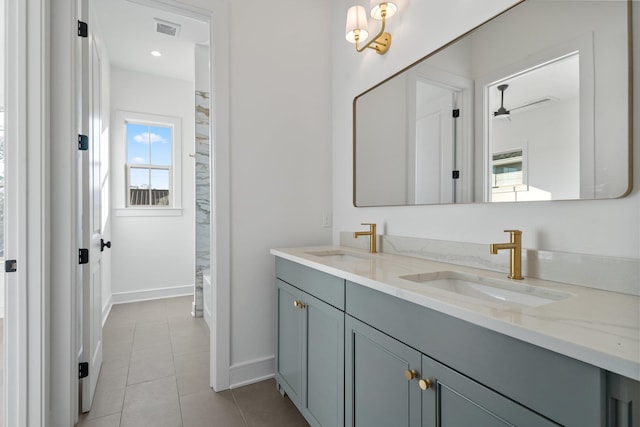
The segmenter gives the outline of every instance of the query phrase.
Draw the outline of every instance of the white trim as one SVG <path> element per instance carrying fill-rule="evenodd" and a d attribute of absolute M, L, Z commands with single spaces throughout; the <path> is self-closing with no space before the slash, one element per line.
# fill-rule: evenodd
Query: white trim
<path fill-rule="evenodd" d="M 229 6 L 226 0 L 211 0 L 209 5 L 212 9 L 210 30 L 211 44 L 211 86 L 212 111 L 211 120 L 212 150 L 209 158 L 212 181 L 211 192 L 211 268 L 216 274 L 212 277 L 211 308 L 213 312 L 210 331 L 211 353 L 212 357 L 210 371 L 212 388 L 216 391 L 228 389 L 230 384 L 230 364 L 231 344 L 230 329 L 231 319 L 230 234 L 231 223 L 230 208 L 230 154 L 229 43 Z"/>
<path fill-rule="evenodd" d="M 182 209 L 182 146 L 185 142 L 183 137 L 182 118 L 151 113 L 121 110 L 117 110 L 111 118 L 112 128 L 110 140 L 112 141 L 111 147 L 112 151 L 111 156 L 114 160 L 111 170 L 111 175 L 113 184 L 112 189 L 113 205 L 115 209 L 129 209 L 128 192 L 127 150 L 126 140 L 127 136 L 126 126 L 127 122 L 133 122 L 139 124 L 155 125 L 172 128 L 173 133 L 170 178 L 171 206 L 165 207 L 152 207 L 142 208 L 134 205 L 135 210 L 146 209 L 150 210 L 159 209 L 164 211 L 168 209 Z M 116 175 L 122 173 L 122 178 Z M 123 186 L 118 186 L 119 181 Z M 121 168 L 123 164 L 125 168 Z"/>
<path fill-rule="evenodd" d="M 64 426 L 73 425 L 78 415 L 77 317 L 78 244 L 80 232 L 78 209 L 79 150 L 67 142 L 77 139 L 79 127 L 78 106 L 79 85 L 77 63 L 78 47 L 81 42 L 74 32 L 68 29 L 77 27 L 78 3 L 67 0 L 41 1 L 42 6 L 50 10 L 50 14 L 45 21 L 32 20 L 43 28 L 43 37 L 46 41 L 45 56 L 51 62 L 45 71 L 43 80 L 51 93 L 38 101 L 44 102 L 45 120 L 50 124 L 50 130 L 42 136 L 44 155 L 40 165 L 46 170 L 46 186 L 40 190 L 50 206 L 50 212 L 41 220 L 46 226 L 45 232 L 46 240 L 37 250 L 45 254 L 41 262 L 46 272 L 42 279 L 42 302 L 45 348 L 44 362 L 42 367 L 44 380 L 40 385 L 45 402 L 42 418 L 37 425 L 52 426 Z"/>
<path fill-rule="evenodd" d="M 113 306 L 113 303 L 112 296 L 109 296 L 109 297 L 105 304 L 103 305 L 102 310 L 102 325 L 104 328 L 104 325 L 108 317 Z"/>
<path fill-rule="evenodd" d="M 233 365 L 229 368 L 230 376 L 230 388 L 232 389 L 266 380 L 275 377 L 275 356 L 271 356 Z"/>
<path fill-rule="evenodd" d="M 178 286 L 173 287 L 150 289 L 146 290 L 132 291 L 117 293 L 112 294 L 109 303 L 113 305 L 141 301 L 176 297 L 183 296 L 193 295 L 194 284 Z"/>
<path fill-rule="evenodd" d="M 26 97 L 27 75 L 27 56 L 31 57 L 27 47 L 27 1 L 19 0 L 6 0 L 4 23 L 6 27 L 5 80 L 5 155 L 5 197 L 6 205 L 4 226 L 5 230 L 5 258 L 18 260 L 20 267 L 17 272 L 5 275 L 5 302 L 7 310 L 4 326 L 4 412 L 4 426 L 27 427 L 28 409 L 33 406 L 39 410 L 44 402 L 27 402 L 27 376 L 30 366 L 27 360 L 27 284 L 26 268 L 27 264 L 26 251 L 27 224 L 25 220 L 26 208 L 26 145 L 18 142 L 26 139 L 27 131 Z"/>
<path fill-rule="evenodd" d="M 594 33 L 591 31 L 582 35 L 560 42 L 553 46 L 529 55 L 521 60 L 501 67 L 477 78 L 475 82 L 475 101 L 476 129 L 476 146 L 479 142 L 483 150 L 482 159 L 476 159 L 475 182 L 476 201 L 480 200 L 484 202 L 490 201 L 492 193 L 491 184 L 491 148 L 489 144 L 492 124 L 492 116 L 489 104 L 489 87 L 516 76 L 527 72 L 544 64 L 553 62 L 579 51 L 580 59 L 580 174 L 581 198 L 596 198 L 593 194 L 595 183 L 595 161 L 594 157 L 595 149 L 594 131 L 595 87 Z M 585 187 L 590 190 L 591 194 L 584 193 Z"/>

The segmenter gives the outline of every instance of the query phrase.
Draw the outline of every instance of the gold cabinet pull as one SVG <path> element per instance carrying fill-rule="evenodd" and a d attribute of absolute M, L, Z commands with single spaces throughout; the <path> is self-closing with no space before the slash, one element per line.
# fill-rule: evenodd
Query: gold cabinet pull
<path fill-rule="evenodd" d="M 294 306 L 297 308 L 302 309 L 306 308 L 306 304 L 303 303 L 299 301 L 295 300 L 294 301 Z"/>
<path fill-rule="evenodd" d="M 409 381 L 417 377 L 418 376 L 418 372 L 417 371 L 412 369 L 413 370 L 405 370 L 404 372 L 405 378 Z"/>
<path fill-rule="evenodd" d="M 420 379 L 419 382 L 419 387 L 424 391 L 428 389 L 432 386 L 432 381 L 429 379 Z"/>

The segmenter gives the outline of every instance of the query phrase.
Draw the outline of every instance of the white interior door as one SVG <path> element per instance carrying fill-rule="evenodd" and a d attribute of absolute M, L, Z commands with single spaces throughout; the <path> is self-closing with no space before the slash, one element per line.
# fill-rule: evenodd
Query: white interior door
<path fill-rule="evenodd" d="M 454 106 L 452 93 L 445 93 L 445 95 L 430 101 L 424 108 L 424 113 L 416 118 L 415 167 L 415 204 L 430 204 L 453 203 L 453 182 L 451 173 L 453 169 L 453 133 L 454 121 L 452 114 Z"/>
<path fill-rule="evenodd" d="M 90 30 L 89 37 L 81 41 L 82 81 L 82 121 L 83 133 L 89 137 L 89 149 L 81 154 L 82 174 L 80 195 L 82 203 L 82 248 L 87 248 L 89 252 L 88 263 L 82 266 L 82 327 L 82 342 L 81 359 L 89 364 L 88 376 L 82 380 L 81 408 L 83 412 L 88 412 L 91 407 L 102 362 L 102 305 L 101 300 L 102 252 L 105 248 L 102 238 L 102 228 L 101 155 L 102 151 L 101 130 L 101 66 L 99 54 Z M 82 16 L 89 16 L 86 7 L 82 11 Z M 82 6 L 87 6 L 87 0 L 82 0 Z"/>

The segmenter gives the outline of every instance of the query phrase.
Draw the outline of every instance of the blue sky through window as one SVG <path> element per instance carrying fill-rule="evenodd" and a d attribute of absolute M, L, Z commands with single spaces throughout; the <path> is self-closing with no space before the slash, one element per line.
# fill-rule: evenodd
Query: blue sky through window
<path fill-rule="evenodd" d="M 143 167 L 148 165 L 159 166 L 171 166 L 172 152 L 172 127 L 164 126 L 157 126 L 127 122 L 126 126 L 127 142 L 127 162 L 131 165 L 130 180 L 130 184 L 131 188 L 142 188 L 169 189 L 169 172 L 161 170 L 153 170 Z M 142 165 L 137 169 L 135 165 Z"/>

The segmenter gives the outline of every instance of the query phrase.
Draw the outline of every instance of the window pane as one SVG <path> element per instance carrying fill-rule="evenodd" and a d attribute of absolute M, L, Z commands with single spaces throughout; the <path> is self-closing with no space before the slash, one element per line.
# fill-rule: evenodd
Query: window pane
<path fill-rule="evenodd" d="M 170 204 L 169 201 L 169 170 L 164 170 L 153 169 L 151 172 L 151 205 L 158 205 L 167 206 Z"/>
<path fill-rule="evenodd" d="M 130 171 L 129 180 L 129 203 L 131 206 L 140 205 L 149 205 L 149 194 L 150 174 L 150 170 L 145 168 L 134 168 L 132 167 L 128 170 Z"/>
<path fill-rule="evenodd" d="M 149 125 L 144 125 L 132 123 L 126 123 L 127 141 L 127 162 L 130 164 L 150 164 L 150 147 L 149 140 L 150 142 Z"/>
<path fill-rule="evenodd" d="M 172 127 L 152 126 L 148 128 L 151 141 L 151 164 L 155 165 L 170 166 L 171 164 L 172 138 Z"/>

